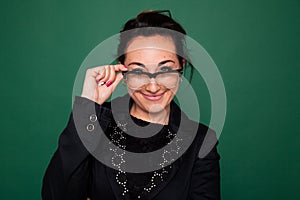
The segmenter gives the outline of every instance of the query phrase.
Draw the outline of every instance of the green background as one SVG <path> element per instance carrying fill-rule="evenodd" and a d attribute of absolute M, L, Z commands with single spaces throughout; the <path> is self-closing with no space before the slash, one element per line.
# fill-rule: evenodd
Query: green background
<path fill-rule="evenodd" d="M 1 21 L 1 71 L 0 76 L 1 94 L 0 199 L 39 199 L 43 174 L 52 155 L 56 148 L 59 135 L 67 123 L 72 104 L 72 90 L 77 70 L 88 53 L 102 41 L 118 32 L 125 21 L 133 17 L 143 9 L 171 9 L 174 18 L 184 26 L 190 36 L 199 42 L 207 51 L 216 63 L 223 78 L 226 89 L 228 102 L 226 122 L 220 140 L 219 150 L 221 155 L 222 185 L 222 200 L 300 199 L 299 185 L 300 154 L 299 147 L 300 132 L 298 127 L 300 118 L 299 103 L 299 82 L 297 78 L 300 72 L 300 38 L 300 0 L 229 0 L 225 1 L 209 0 L 182 1 L 176 0 L 108 0 L 69 1 L 47 0 L 2 0 L 0 9 Z M 201 100 L 204 124 L 209 116 L 209 101 L 204 98 L 206 92 L 200 89 L 198 96 Z M 194 86 L 202 82 L 197 75 L 193 82 Z"/>

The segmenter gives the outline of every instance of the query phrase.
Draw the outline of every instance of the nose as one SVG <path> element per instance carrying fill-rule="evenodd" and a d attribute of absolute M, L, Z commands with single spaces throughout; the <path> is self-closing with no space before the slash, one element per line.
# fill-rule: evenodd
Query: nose
<path fill-rule="evenodd" d="M 154 78 L 151 78 L 150 81 L 151 82 L 147 84 L 145 88 L 146 90 L 147 91 L 151 93 L 155 93 L 159 91 L 161 88 L 156 82 Z"/>

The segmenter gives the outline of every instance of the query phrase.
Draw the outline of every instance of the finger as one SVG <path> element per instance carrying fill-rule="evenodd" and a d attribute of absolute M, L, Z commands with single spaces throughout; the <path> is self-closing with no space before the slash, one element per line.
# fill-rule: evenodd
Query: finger
<path fill-rule="evenodd" d="M 114 65 L 114 70 L 117 71 L 128 71 L 128 67 L 122 64 L 116 64 L 118 65 Z"/>
<path fill-rule="evenodd" d="M 104 82 L 108 81 L 108 80 L 110 76 L 110 70 L 108 65 L 107 65 L 105 67 L 104 65 L 105 72 L 105 74 L 104 77 L 100 80 Z"/>
<path fill-rule="evenodd" d="M 96 81 L 98 82 L 105 77 L 106 73 L 106 71 L 104 67 L 102 67 L 99 71 L 98 75 L 96 77 Z"/>
<path fill-rule="evenodd" d="M 108 80 L 106 82 L 106 86 L 109 87 L 115 80 L 116 74 L 115 69 L 113 65 L 111 65 L 110 67 L 109 65 L 110 72 L 110 76 Z"/>
<path fill-rule="evenodd" d="M 99 75 L 99 71 L 100 72 L 105 68 L 103 66 L 100 66 L 96 67 L 87 69 L 86 74 L 86 75 L 91 76 L 95 78 Z"/>
<path fill-rule="evenodd" d="M 111 69 L 113 66 L 114 71 L 127 71 L 128 69 L 125 65 L 121 64 L 116 64 L 118 65 L 114 65 L 100 66 L 88 69 L 86 75 L 95 78 L 96 82 L 101 85 L 108 81 L 113 82 L 115 77 L 114 78 L 115 74 Z M 113 75 L 111 78 L 110 74 L 114 74 Z"/>

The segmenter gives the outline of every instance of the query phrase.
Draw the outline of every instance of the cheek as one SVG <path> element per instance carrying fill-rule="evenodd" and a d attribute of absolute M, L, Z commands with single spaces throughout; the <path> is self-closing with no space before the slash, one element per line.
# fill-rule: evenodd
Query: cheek
<path fill-rule="evenodd" d="M 127 88 L 128 93 L 131 97 L 133 95 L 134 91 L 130 90 L 132 89 Z"/>
<path fill-rule="evenodd" d="M 171 97 L 172 95 L 174 97 L 176 94 L 178 90 L 179 86 L 178 84 L 176 87 L 168 90 L 168 94 L 169 92 Z"/>
<path fill-rule="evenodd" d="M 127 89 L 128 93 L 133 100 L 136 101 L 137 100 L 138 102 L 141 98 L 140 93 L 138 91 L 132 90 L 128 88 Z"/>
<path fill-rule="evenodd" d="M 176 92 L 177 91 L 171 90 L 170 90 L 167 92 L 166 99 L 169 103 L 172 99 L 173 101 L 174 96 L 175 98 Z"/>

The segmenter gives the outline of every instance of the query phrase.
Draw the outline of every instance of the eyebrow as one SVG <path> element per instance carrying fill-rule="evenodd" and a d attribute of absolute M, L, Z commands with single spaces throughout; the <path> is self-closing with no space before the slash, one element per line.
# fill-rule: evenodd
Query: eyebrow
<path fill-rule="evenodd" d="M 145 69 L 145 65 L 141 63 L 137 62 L 130 62 L 132 63 L 128 64 L 128 66 L 133 65 L 137 65 L 141 67 L 144 67 Z M 175 61 L 171 60 L 165 60 L 161 62 L 157 65 L 159 66 L 163 65 L 169 62 L 175 63 Z"/>

